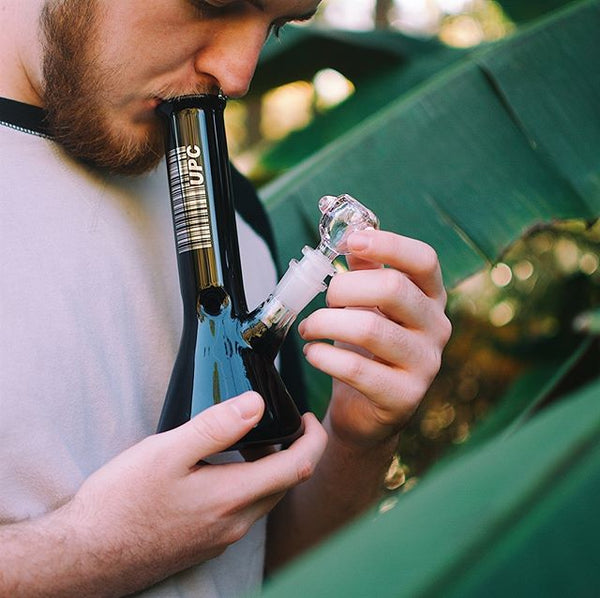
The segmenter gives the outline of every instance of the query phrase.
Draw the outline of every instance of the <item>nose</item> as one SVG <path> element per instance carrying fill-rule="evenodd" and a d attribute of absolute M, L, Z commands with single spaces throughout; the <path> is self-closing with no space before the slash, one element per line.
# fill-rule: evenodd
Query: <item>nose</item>
<path fill-rule="evenodd" d="M 266 35 L 266 29 L 264 24 L 260 22 L 250 22 L 232 29 L 223 29 L 213 36 L 212 40 L 197 55 L 195 61 L 195 69 L 198 74 L 203 76 L 207 75 L 216 81 L 225 95 L 232 98 L 238 98 L 244 96 L 248 91 Z"/>

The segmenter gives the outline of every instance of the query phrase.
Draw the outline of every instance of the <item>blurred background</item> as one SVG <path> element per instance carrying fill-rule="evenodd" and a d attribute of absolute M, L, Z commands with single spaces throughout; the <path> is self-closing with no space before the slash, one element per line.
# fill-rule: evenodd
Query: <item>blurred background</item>
<path fill-rule="evenodd" d="M 471 48 L 485 42 L 501 39 L 516 27 L 500 5 L 491 0 L 352 0 L 323 0 L 316 16 L 306 27 L 360 31 L 383 29 L 398 31 L 413 37 L 425 40 L 437 40 L 450 47 Z M 311 80 L 298 80 L 256 95 L 252 90 L 246 99 L 229 103 L 228 109 L 228 136 L 232 157 L 237 167 L 256 181 L 262 183 L 271 178 L 260 172 L 261 157 L 271 147 L 294 131 L 306 127 L 319 114 L 325 113 L 345 100 L 354 93 L 355 85 L 341 73 L 330 67 L 317 72 Z M 286 28 L 280 34 L 285 41 Z M 552 2 L 546 2 L 550 10 Z"/>
<path fill-rule="evenodd" d="M 578 348 L 600 302 L 600 226 L 598 221 L 572 219 L 548 226 L 533 227 L 488 267 L 451 286 L 447 308 L 455 330 L 446 352 L 441 372 L 402 439 L 388 482 L 389 489 L 411 488 L 422 474 L 443 456 L 463 445 L 497 405 L 506 401 L 517 384 L 527 384 L 526 374 L 549 382 L 527 410 L 538 410 L 565 390 L 575 388 L 599 374 L 600 364 L 597 340 Z M 313 144 L 326 143 L 343 133 L 346 120 L 332 115 L 342 114 L 345 106 L 356 116 L 361 107 L 350 102 L 361 84 L 368 92 L 370 81 L 357 64 L 352 65 L 357 75 L 328 66 L 306 76 L 301 67 L 294 67 L 302 76 L 275 86 L 276 76 L 257 74 L 257 85 L 244 100 L 230 102 L 227 111 L 228 136 L 233 162 L 261 188 L 309 155 Z M 449 64 L 503 38 L 564 2 L 498 2 L 483 0 L 324 0 L 314 22 L 307 26 L 312 30 L 399 33 L 408 51 L 436 58 L 410 84 L 418 83 L 444 64 Z M 294 27 L 281 31 L 281 41 L 271 40 L 267 48 L 275 51 L 296 33 Z M 334 126 L 320 142 L 314 131 L 337 120 L 338 130 Z M 322 414 L 325 405 L 321 400 L 313 400 L 312 408 Z M 383 68 L 370 67 L 381 75 Z M 552 378 L 560 370 L 559 380 Z M 372 103 L 377 107 L 376 94 Z"/>

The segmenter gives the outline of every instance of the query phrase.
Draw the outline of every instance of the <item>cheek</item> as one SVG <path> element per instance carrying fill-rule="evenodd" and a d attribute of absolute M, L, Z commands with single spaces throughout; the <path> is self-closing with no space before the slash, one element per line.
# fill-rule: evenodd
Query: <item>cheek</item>
<path fill-rule="evenodd" d="M 158 76 L 177 71 L 186 63 L 192 64 L 193 58 L 201 46 L 208 42 L 211 35 L 208 23 L 200 22 L 194 14 L 191 5 L 187 7 L 181 2 L 132 2 L 119 3 L 113 13 L 106 16 L 102 30 L 103 61 L 127 75 L 127 80 L 136 81 Z"/>
<path fill-rule="evenodd" d="M 115 94 L 124 97 L 136 98 L 157 95 L 164 95 L 165 91 L 176 93 L 191 86 L 197 76 L 195 72 L 194 61 L 196 46 L 179 43 L 168 47 L 163 46 L 151 48 L 130 47 L 120 55 L 113 58 L 112 62 L 105 61 L 106 80 L 110 82 L 110 86 Z"/>

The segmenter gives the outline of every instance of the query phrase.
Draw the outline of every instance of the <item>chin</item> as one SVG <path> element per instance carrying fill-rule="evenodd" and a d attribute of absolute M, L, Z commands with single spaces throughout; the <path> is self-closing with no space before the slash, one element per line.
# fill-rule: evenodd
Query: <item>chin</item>
<path fill-rule="evenodd" d="M 154 114 L 151 119 L 147 119 L 144 123 L 140 121 L 128 123 L 113 121 L 107 129 L 107 134 L 103 141 L 97 142 L 95 155 L 89 156 L 93 164 L 116 174 L 135 175 L 146 173 L 156 167 L 164 155 L 164 130 L 162 124 Z"/>

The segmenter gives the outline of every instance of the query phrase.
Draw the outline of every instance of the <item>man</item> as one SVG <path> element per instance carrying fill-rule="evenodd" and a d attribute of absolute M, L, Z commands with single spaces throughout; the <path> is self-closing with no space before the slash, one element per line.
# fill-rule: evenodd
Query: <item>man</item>
<path fill-rule="evenodd" d="M 315 0 L 0 0 L 3 28 L 0 79 L 0 152 L 2 167 L 2 341 L 0 413 L 0 596 L 115 596 L 143 590 L 151 596 L 235 596 L 260 582 L 266 537 L 266 567 L 272 570 L 361 512 L 377 498 L 400 431 L 435 376 L 451 329 L 444 314 L 445 294 L 435 252 L 422 243 L 380 230 L 357 233 L 350 239 L 352 271 L 334 277 L 327 294 L 328 306 L 299 323 L 308 362 L 335 378 L 330 406 L 322 426 L 310 413 L 305 416 L 306 433 L 288 449 L 251 462 L 196 465 L 241 438 L 260 418 L 264 405 L 256 393 L 247 393 L 207 410 L 179 429 L 153 435 L 175 354 L 181 323 L 165 174 L 159 164 L 162 153 L 161 129 L 154 112 L 161 99 L 188 93 L 221 91 L 234 98 L 247 92 L 261 47 L 269 33 L 289 21 L 309 19 L 319 5 Z M 238 230 L 249 305 L 262 300 L 275 282 L 274 268 L 264 241 L 240 218 Z M 334 339 L 335 347 L 319 340 Z"/>

